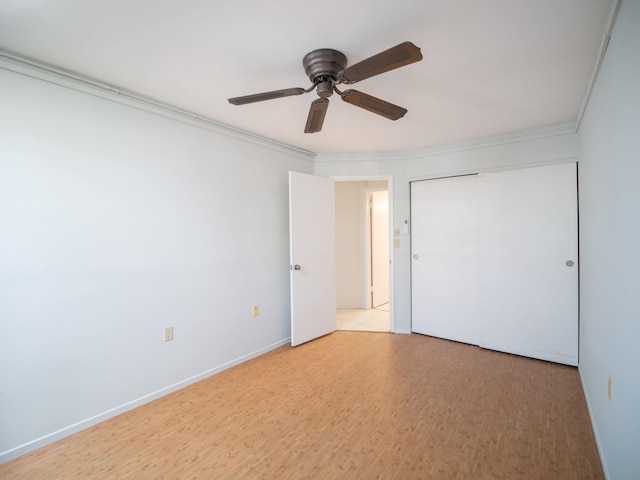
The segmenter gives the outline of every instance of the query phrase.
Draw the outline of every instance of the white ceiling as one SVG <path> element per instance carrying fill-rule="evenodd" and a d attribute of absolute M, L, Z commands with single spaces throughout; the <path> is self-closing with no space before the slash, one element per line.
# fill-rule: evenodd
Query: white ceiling
<path fill-rule="evenodd" d="M 228 125 L 314 152 L 393 151 L 415 150 L 520 130 L 576 121 L 590 81 L 613 0 L 325 0 L 316 2 L 297 0 L 0 0 L 0 47 L 169 103 Z M 317 48 L 333 48 L 343 52 L 351 64 L 407 40 L 422 48 L 423 61 L 357 83 L 352 87 L 408 109 L 406 117 L 394 122 L 346 103 L 334 94 L 321 133 L 303 134 L 309 105 L 317 94 L 313 93 L 241 106 L 230 105 L 226 98 L 285 88 L 311 86 L 302 66 L 303 55 Z"/>

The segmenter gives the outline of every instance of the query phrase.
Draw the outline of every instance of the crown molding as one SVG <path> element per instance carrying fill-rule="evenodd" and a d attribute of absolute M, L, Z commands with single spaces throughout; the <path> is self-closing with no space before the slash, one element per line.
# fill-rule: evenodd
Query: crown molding
<path fill-rule="evenodd" d="M 601 47 L 599 59 L 595 68 L 577 121 L 508 133 L 456 143 L 442 145 L 419 150 L 405 151 L 334 152 L 328 153 L 319 153 L 293 146 L 228 125 L 213 119 L 99 80 L 0 48 L 0 68 L 78 91 L 202 128 L 230 137 L 289 154 L 314 162 L 353 162 L 415 160 L 443 154 L 520 142 L 542 138 L 576 133 L 589 98 L 613 28 L 621 0 L 615 0 Z"/>
<path fill-rule="evenodd" d="M 573 134 L 577 133 L 576 122 L 569 122 L 558 124 L 535 128 L 517 131 L 456 143 L 433 147 L 427 149 L 408 152 L 405 158 L 409 160 L 414 160 L 433 156 L 483 148 L 488 148 L 503 145 L 511 144 L 540 139 Z"/>
<path fill-rule="evenodd" d="M 246 141 L 267 148 L 298 156 L 307 160 L 313 160 L 315 153 L 304 149 L 299 148 L 219 122 L 213 119 L 108 83 L 7 50 L 0 48 L 0 69 L 37 79 L 148 112 L 157 115 L 182 122 L 230 137 Z"/>
<path fill-rule="evenodd" d="M 319 153 L 315 153 L 314 161 L 319 163 L 353 161 L 353 162 L 382 161 L 394 161 L 407 158 L 406 152 L 398 151 L 381 151 L 379 152 L 373 151 L 367 152 L 341 152 Z"/>
<path fill-rule="evenodd" d="M 605 29 L 603 35 L 600 46 L 597 59 L 592 71 L 590 79 L 580 108 L 576 125 L 576 129 L 579 130 L 580 126 L 591 96 L 594 87 L 600 71 L 601 66 L 604 60 L 615 25 L 622 0 L 614 0 L 611 6 Z"/>
<path fill-rule="evenodd" d="M 316 154 L 315 162 L 377 161 L 417 160 L 439 155 L 509 144 L 576 133 L 578 128 L 575 121 L 560 124 L 518 131 L 456 143 L 437 146 L 419 150 L 387 152 L 361 152 Z"/>

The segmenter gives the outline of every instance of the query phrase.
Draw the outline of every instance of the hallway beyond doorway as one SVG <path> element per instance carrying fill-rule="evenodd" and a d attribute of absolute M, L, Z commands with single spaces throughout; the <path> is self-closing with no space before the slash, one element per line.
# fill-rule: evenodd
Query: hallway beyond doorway
<path fill-rule="evenodd" d="M 389 302 L 372 309 L 337 309 L 337 330 L 363 331 L 384 332 L 390 332 Z"/>

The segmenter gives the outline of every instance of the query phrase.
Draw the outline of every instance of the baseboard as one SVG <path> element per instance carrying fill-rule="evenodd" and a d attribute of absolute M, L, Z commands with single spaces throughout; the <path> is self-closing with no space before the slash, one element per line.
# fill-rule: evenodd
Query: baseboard
<path fill-rule="evenodd" d="M 393 333 L 398 334 L 410 334 L 413 332 L 409 329 L 395 329 L 393 332 Z"/>
<path fill-rule="evenodd" d="M 598 433 L 597 427 L 594 421 L 594 417 L 593 413 L 587 393 L 585 388 L 585 384 L 580 367 L 578 367 L 578 372 L 589 415 L 599 455 L 605 478 L 607 480 L 610 478 L 608 473 L 606 464 Z"/>
<path fill-rule="evenodd" d="M 290 342 L 290 337 L 277 342 L 242 356 L 171 385 L 86 419 L 1 453 L 0 454 L 0 463 L 6 462 L 50 444 L 109 419 L 138 407 L 218 373 L 268 352 Z"/>
<path fill-rule="evenodd" d="M 540 360 L 563 364 L 576 367 L 578 366 L 578 359 L 574 356 L 564 355 L 560 353 L 554 353 L 538 350 L 532 350 L 525 348 L 516 348 L 506 345 L 493 344 L 481 341 L 478 345 L 482 348 L 517 355 Z"/>

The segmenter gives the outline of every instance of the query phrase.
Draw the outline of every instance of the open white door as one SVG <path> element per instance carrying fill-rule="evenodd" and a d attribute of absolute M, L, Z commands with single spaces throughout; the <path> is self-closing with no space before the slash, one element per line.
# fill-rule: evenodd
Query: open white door
<path fill-rule="evenodd" d="M 390 288 L 389 275 L 390 266 L 389 259 L 389 225 L 388 202 L 388 191 L 374 191 L 369 194 L 370 200 L 370 217 L 371 285 L 371 308 L 375 308 L 380 306 L 389 302 L 389 292 Z"/>
<path fill-rule="evenodd" d="M 291 345 L 296 346 L 332 332 L 336 330 L 335 210 L 334 180 L 296 172 L 289 172 L 290 251 L 291 319 Z"/>

